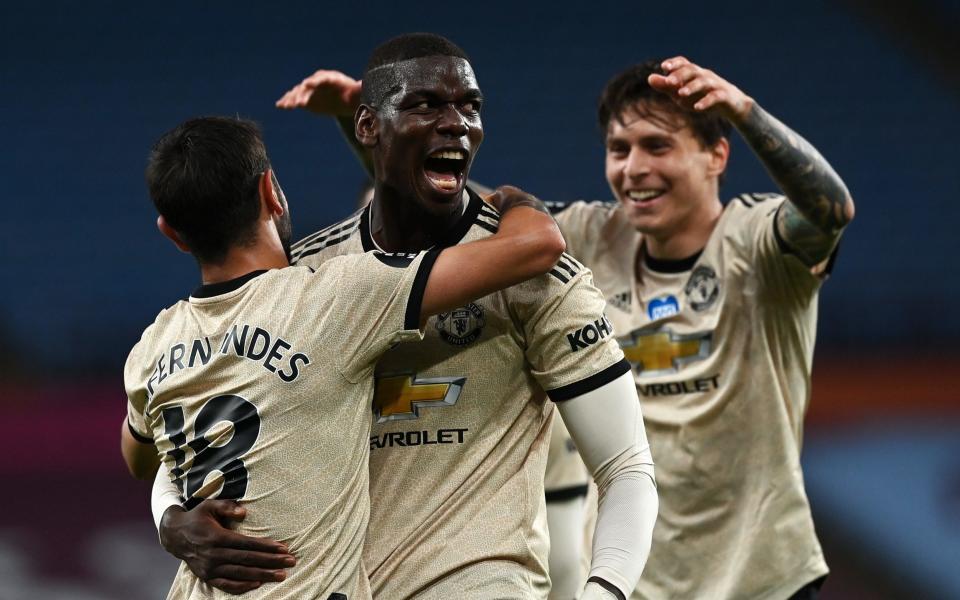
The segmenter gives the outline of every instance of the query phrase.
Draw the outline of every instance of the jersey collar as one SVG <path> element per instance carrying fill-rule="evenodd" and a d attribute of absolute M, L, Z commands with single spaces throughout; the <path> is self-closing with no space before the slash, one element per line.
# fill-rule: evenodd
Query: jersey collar
<path fill-rule="evenodd" d="M 692 270 L 697 261 L 703 253 L 703 248 L 692 255 L 681 259 L 660 259 L 653 257 L 646 251 L 645 242 L 641 245 L 641 252 L 645 266 L 652 271 L 663 273 L 679 273 Z"/>
<path fill-rule="evenodd" d="M 466 209 L 458 220 L 437 243 L 434 247 L 443 248 L 453 246 L 459 243 L 467 233 L 475 222 L 484 203 L 481 197 L 467 186 L 468 201 Z M 368 205 L 362 213 L 360 227 L 362 245 L 364 252 L 380 250 L 371 235 L 370 220 L 371 205 Z"/>
<path fill-rule="evenodd" d="M 257 270 L 236 278 L 226 281 L 209 284 L 204 284 L 195 289 L 191 295 L 194 298 L 207 298 L 216 296 L 231 292 L 239 288 L 256 277 L 267 272 L 267 270 Z"/>

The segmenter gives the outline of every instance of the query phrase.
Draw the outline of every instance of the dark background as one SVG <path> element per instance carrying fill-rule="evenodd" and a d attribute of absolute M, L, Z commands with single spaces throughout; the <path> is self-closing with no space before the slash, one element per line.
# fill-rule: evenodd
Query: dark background
<path fill-rule="evenodd" d="M 187 295 L 198 282 L 196 266 L 159 235 L 142 176 L 147 152 L 155 138 L 189 116 L 235 113 L 259 121 L 291 206 L 296 238 L 348 214 L 364 177 L 332 122 L 301 112 L 279 112 L 272 102 L 316 68 L 338 68 L 358 78 L 372 46 L 397 33 L 422 30 L 446 34 L 469 53 L 485 96 L 485 141 L 471 175 L 488 184 L 513 183 L 550 200 L 608 199 L 600 137 L 594 121 L 595 99 L 612 74 L 645 58 L 684 54 L 737 84 L 819 148 L 845 180 L 857 203 L 857 218 L 845 235 L 834 275 L 823 289 L 813 399 L 804 454 L 808 489 L 834 573 L 823 593 L 828 598 L 960 597 L 960 401 L 960 328 L 956 228 L 960 185 L 955 156 L 960 135 L 960 2 L 927 0 L 900 7 L 849 0 L 830 3 L 692 2 L 514 2 L 333 5 L 299 2 L 272 5 L 248 2 L 82 3 L 5 3 L 0 9 L 0 179 L 5 200 L 0 215 L 0 430 L 0 475 L 6 483 L 0 518 L 0 598 L 162 598 L 176 565 L 159 552 L 149 522 L 147 485 L 128 480 L 119 457 L 117 435 L 124 411 L 121 370 L 127 352 L 160 309 Z M 746 147 L 736 138 L 724 195 L 776 189 Z"/>

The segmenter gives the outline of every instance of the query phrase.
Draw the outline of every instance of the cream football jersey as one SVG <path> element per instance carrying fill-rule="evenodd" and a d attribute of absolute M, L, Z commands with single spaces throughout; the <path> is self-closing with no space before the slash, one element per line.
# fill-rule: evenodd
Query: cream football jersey
<path fill-rule="evenodd" d="M 634 599 L 783 599 L 827 571 L 805 494 L 800 465 L 803 419 L 808 406 L 820 278 L 787 251 L 773 226 L 781 195 L 744 195 L 728 203 L 703 252 L 684 261 L 657 261 L 642 254 L 643 239 L 615 204 L 576 202 L 556 215 L 571 253 L 591 269 L 607 300 L 607 314 L 634 374 L 657 472 L 660 507 L 650 556 Z"/>
<path fill-rule="evenodd" d="M 142 441 L 153 441 L 181 491 L 183 505 L 189 509 L 205 498 L 234 498 L 250 510 L 236 529 L 246 535 L 270 537 L 286 544 L 299 561 L 283 582 L 267 584 L 246 595 L 252 598 L 351 600 L 370 597 L 368 579 L 360 558 L 368 515 L 368 464 L 373 364 L 394 343 L 420 339 L 419 314 L 424 288 L 436 253 L 423 253 L 417 256 L 372 254 L 338 258 L 316 269 L 296 267 L 252 273 L 236 280 L 201 287 L 188 298 L 161 312 L 132 350 L 125 366 L 129 428 Z M 170 600 L 232 597 L 200 581 L 182 564 L 170 592 Z"/>
<path fill-rule="evenodd" d="M 549 586 L 547 567 L 548 548 L 544 496 L 544 469 L 554 409 L 545 400 L 563 401 L 599 387 L 629 370 L 604 314 L 604 298 L 592 284 L 590 272 L 570 256 L 564 256 L 550 273 L 429 319 L 423 341 L 415 346 L 403 344 L 386 353 L 377 364 L 372 434 L 370 440 L 371 521 L 363 555 L 375 597 L 385 600 L 471 598 L 546 598 Z M 300 264 L 318 265 L 336 255 L 368 252 L 376 248 L 369 232 L 369 208 L 295 245 L 294 257 Z M 472 192 L 466 211 L 441 245 L 448 246 L 489 236 L 498 229 L 499 214 Z"/>

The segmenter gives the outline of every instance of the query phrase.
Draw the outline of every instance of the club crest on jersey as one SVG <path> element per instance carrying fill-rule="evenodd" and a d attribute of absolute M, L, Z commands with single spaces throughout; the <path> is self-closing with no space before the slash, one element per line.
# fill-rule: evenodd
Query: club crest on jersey
<path fill-rule="evenodd" d="M 719 281 L 713 268 L 701 265 L 695 268 L 688 281 L 685 286 L 684 291 L 689 301 L 691 308 L 698 312 L 706 310 L 714 304 L 719 294 Z"/>
<path fill-rule="evenodd" d="M 441 313 L 437 317 L 435 326 L 441 338 L 448 343 L 455 346 L 463 346 L 474 342 L 480 335 L 485 324 L 483 309 L 477 303 L 470 303 L 463 307 L 459 308 L 447 313 Z"/>
<path fill-rule="evenodd" d="M 664 297 L 655 299 L 649 302 L 647 308 L 648 315 L 651 320 L 661 319 L 670 317 L 679 313 L 679 303 L 674 295 L 669 295 Z"/>

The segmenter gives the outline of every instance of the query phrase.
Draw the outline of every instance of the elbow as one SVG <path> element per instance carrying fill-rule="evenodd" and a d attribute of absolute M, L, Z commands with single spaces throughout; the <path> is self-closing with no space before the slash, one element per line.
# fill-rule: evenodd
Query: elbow
<path fill-rule="evenodd" d="M 132 477 L 138 480 L 145 481 L 151 481 L 153 478 L 146 470 L 138 469 L 128 465 L 128 469 Z"/>
<path fill-rule="evenodd" d="M 139 461 L 133 460 L 127 460 L 126 463 L 128 471 L 133 478 L 144 481 L 152 481 L 156 474 L 159 464 L 159 462 L 144 460 Z"/>
<path fill-rule="evenodd" d="M 566 249 L 566 243 L 558 228 L 554 225 L 551 230 L 543 235 L 540 241 L 536 255 L 536 261 L 539 272 L 546 273 L 555 266 Z"/>
<path fill-rule="evenodd" d="M 855 207 L 853 199 L 848 191 L 846 194 L 846 201 L 843 210 L 843 225 L 845 226 L 849 224 L 853 219 L 855 215 Z"/>

